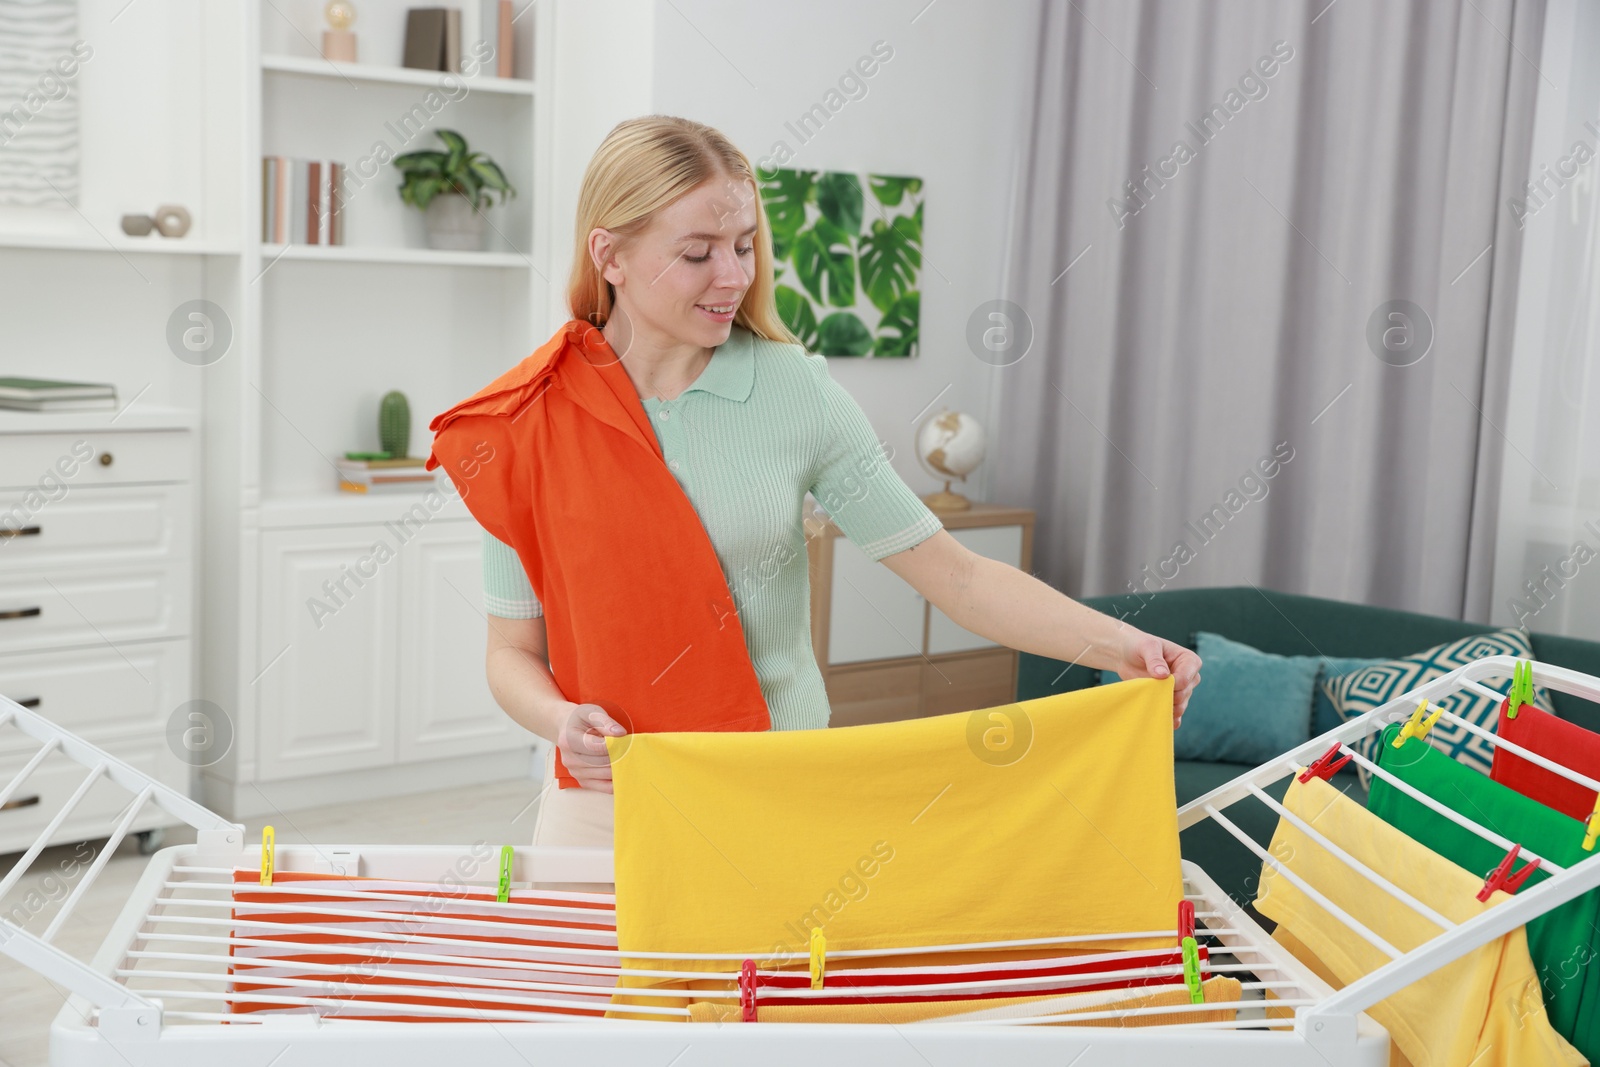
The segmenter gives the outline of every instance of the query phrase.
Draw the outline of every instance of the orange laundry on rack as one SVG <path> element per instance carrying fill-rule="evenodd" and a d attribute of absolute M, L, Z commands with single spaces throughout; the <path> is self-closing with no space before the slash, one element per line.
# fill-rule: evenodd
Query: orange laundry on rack
<path fill-rule="evenodd" d="M 1507 702 L 1502 702 L 1496 731 L 1498 736 L 1593 779 L 1600 780 L 1600 736 L 1529 704 L 1521 704 L 1515 717 L 1507 717 Z M 1581 821 L 1586 821 L 1595 809 L 1596 791 L 1539 766 L 1496 745 L 1491 777 L 1525 796 Z"/>
<path fill-rule="evenodd" d="M 1529 955 L 1523 926 L 1440 967 L 1366 1010 L 1389 1031 L 1395 1047 L 1416 1067 L 1519 1067 L 1535 1064 L 1565 1067 L 1588 1064 L 1587 1059 L 1553 1029 L 1545 1012 L 1538 976 Z M 1433 853 L 1319 779 L 1291 782 L 1282 805 L 1364 865 L 1453 923 L 1461 923 L 1511 898 L 1498 890 L 1486 904 L 1475 900 L 1484 879 Z M 1284 865 L 1398 951 L 1406 953 L 1443 932 L 1434 922 L 1387 894 L 1284 818 L 1275 832 L 1269 851 Z M 1347 985 L 1390 962 L 1389 957 L 1266 863 L 1255 908 L 1279 924 L 1279 941 L 1334 984 Z"/>
<path fill-rule="evenodd" d="M 663 961 L 628 957 L 635 952 L 747 954 L 764 967 L 806 959 L 811 928 L 824 929 L 828 951 L 891 949 L 1082 935 L 1108 935 L 1076 946 L 1095 951 L 1173 946 L 1177 902 L 1182 896 L 1172 752 L 1171 681 L 1142 679 L 966 713 L 835 729 L 757 733 L 655 733 L 608 739 L 616 793 L 615 864 L 618 942 L 626 967 L 667 967 Z M 669 969 L 729 972 L 736 961 L 672 960 Z M 663 984 L 624 974 L 625 985 Z"/>

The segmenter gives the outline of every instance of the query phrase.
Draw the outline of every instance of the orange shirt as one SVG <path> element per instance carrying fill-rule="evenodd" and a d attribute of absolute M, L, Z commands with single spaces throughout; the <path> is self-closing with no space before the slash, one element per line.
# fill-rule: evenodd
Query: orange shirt
<path fill-rule="evenodd" d="M 566 700 L 599 705 L 630 732 L 767 730 L 770 719 L 725 576 L 699 516 L 666 465 L 634 385 L 600 331 L 574 318 L 532 355 L 475 395 L 432 419 L 435 436 L 427 467 L 444 467 L 468 508 L 487 532 L 514 548 L 544 609 L 551 671 Z M 557 753 L 556 769 L 561 788 L 577 787 Z"/>

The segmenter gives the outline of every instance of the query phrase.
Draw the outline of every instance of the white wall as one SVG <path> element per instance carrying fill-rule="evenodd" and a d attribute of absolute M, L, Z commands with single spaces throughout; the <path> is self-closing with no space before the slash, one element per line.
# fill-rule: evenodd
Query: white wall
<path fill-rule="evenodd" d="M 787 166 L 921 176 L 925 181 L 925 232 L 920 356 L 908 361 L 833 358 L 829 371 L 858 399 L 882 438 L 895 450 L 894 466 L 919 493 L 939 487 L 917 465 L 912 448 L 913 422 L 933 400 L 984 419 L 995 369 L 974 357 L 966 343 L 967 318 L 980 303 L 998 297 L 1003 268 L 1006 220 L 1033 47 L 1031 4 L 984 5 L 964 0 L 809 0 L 804 4 L 754 4 L 738 0 L 673 0 L 655 3 L 651 111 L 679 115 L 719 127 L 759 165 L 784 140 L 794 154 Z M 784 126 L 818 103 L 878 40 L 894 51 L 869 80 L 865 96 L 845 102 L 804 145 Z M 983 499 L 983 468 L 968 486 L 968 495 Z"/>

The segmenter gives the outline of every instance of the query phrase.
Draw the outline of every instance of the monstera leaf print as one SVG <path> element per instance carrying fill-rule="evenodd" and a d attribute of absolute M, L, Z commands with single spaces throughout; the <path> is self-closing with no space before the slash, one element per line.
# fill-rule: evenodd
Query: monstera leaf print
<path fill-rule="evenodd" d="M 775 289 L 775 300 L 778 313 L 785 324 L 807 350 L 815 350 L 818 342 L 818 324 L 810 303 L 803 294 L 788 286 L 779 284 Z"/>
<path fill-rule="evenodd" d="M 818 219 L 812 227 L 801 232 L 795 240 L 793 262 L 801 283 L 816 301 L 838 307 L 852 307 L 856 302 L 856 259 L 851 234 L 823 217 Z"/>
<path fill-rule="evenodd" d="M 923 262 L 923 182 L 921 178 L 842 172 L 801 171 L 778 168 L 761 180 L 762 201 L 772 235 L 774 298 L 779 317 L 805 348 L 823 355 L 907 358 L 918 353 L 920 308 L 919 280 Z"/>

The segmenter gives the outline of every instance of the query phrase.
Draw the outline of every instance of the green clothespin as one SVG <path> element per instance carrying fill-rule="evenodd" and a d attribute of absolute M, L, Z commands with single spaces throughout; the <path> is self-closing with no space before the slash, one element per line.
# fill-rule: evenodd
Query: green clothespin
<path fill-rule="evenodd" d="M 1507 695 L 1507 719 L 1515 719 L 1520 705 L 1535 703 L 1532 662 L 1520 659 L 1514 664 L 1512 685 Z"/>
<path fill-rule="evenodd" d="M 512 876 L 512 866 L 514 854 L 513 846 L 504 845 L 500 852 L 497 900 L 502 903 L 509 902 L 510 886 Z"/>
<path fill-rule="evenodd" d="M 1193 936 L 1185 936 L 1182 940 L 1182 948 L 1184 980 L 1188 989 L 1191 1003 L 1200 1004 L 1205 1000 L 1201 987 L 1200 971 L 1197 942 Z"/>

